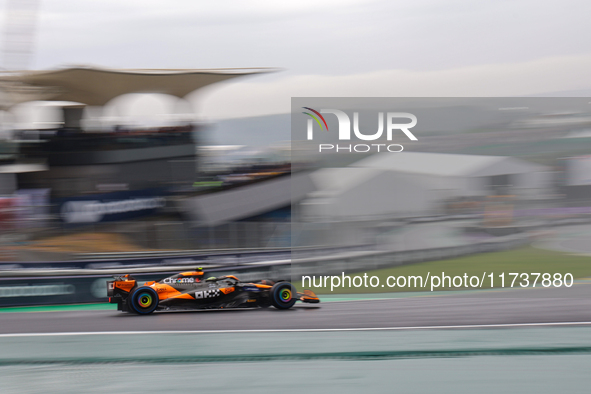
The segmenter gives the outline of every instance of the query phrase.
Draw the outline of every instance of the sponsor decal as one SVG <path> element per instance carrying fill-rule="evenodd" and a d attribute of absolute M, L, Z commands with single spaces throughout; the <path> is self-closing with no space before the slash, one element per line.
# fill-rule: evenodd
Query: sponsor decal
<path fill-rule="evenodd" d="M 124 200 L 104 202 L 97 200 L 75 201 L 69 201 L 63 204 L 60 211 L 61 218 L 67 223 L 89 223 L 100 222 L 105 215 L 109 215 L 133 212 L 136 211 L 151 210 L 164 207 L 166 203 L 165 199 L 161 197 L 150 197 L 146 198 L 133 198 Z"/>
<path fill-rule="evenodd" d="M 260 291 L 260 289 L 254 286 L 244 286 L 242 289 L 246 291 L 256 292 Z"/>
<path fill-rule="evenodd" d="M 195 282 L 195 279 L 191 277 L 187 278 L 167 278 L 162 281 L 162 283 L 169 284 L 190 284 Z"/>
<path fill-rule="evenodd" d="M 194 297 L 197 299 L 211 298 L 216 297 L 220 295 L 220 291 L 217 289 L 212 289 L 214 290 L 210 290 L 198 291 L 194 293 Z"/>

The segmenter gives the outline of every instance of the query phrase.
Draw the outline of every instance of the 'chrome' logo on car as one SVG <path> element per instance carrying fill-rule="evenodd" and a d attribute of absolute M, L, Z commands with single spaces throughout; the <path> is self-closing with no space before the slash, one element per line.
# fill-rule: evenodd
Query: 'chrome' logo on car
<path fill-rule="evenodd" d="M 194 278 L 167 278 L 163 280 L 163 283 L 168 284 L 175 284 L 190 283 L 194 283 Z"/>

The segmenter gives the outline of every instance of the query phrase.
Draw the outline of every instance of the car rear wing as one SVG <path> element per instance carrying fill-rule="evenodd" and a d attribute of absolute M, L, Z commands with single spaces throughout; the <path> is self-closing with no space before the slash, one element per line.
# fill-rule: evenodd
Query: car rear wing
<path fill-rule="evenodd" d="M 106 285 L 107 287 L 107 295 L 111 301 L 111 297 L 122 300 L 127 297 L 132 290 L 137 286 L 136 280 L 127 274 L 120 276 L 114 276 L 114 281 L 107 281 Z"/>

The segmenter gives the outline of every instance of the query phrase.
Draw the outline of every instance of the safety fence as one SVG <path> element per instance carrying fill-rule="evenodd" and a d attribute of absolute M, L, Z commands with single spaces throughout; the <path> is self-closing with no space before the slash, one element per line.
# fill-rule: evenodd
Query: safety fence
<path fill-rule="evenodd" d="M 465 245 L 415 250 L 394 251 L 364 250 L 367 246 L 361 245 L 347 249 L 319 250 L 298 249 L 280 253 L 276 251 L 265 253 L 255 252 L 241 256 L 226 255 L 226 260 L 216 257 L 194 255 L 162 260 L 157 264 L 136 263 L 116 261 L 101 261 L 99 265 L 89 266 L 98 262 L 87 261 L 85 267 L 64 265 L 58 269 L 38 267 L 31 269 L 5 267 L 0 272 L 0 306 L 40 305 L 106 302 L 106 283 L 112 276 L 128 273 L 133 275 L 139 282 L 158 279 L 200 266 L 210 275 L 215 276 L 233 273 L 243 280 L 253 280 L 262 278 L 296 280 L 303 275 L 335 275 L 343 272 L 352 273 L 421 262 L 439 260 L 478 253 L 493 252 L 516 248 L 531 242 L 532 236 L 525 234 L 515 234 L 481 241 Z"/>

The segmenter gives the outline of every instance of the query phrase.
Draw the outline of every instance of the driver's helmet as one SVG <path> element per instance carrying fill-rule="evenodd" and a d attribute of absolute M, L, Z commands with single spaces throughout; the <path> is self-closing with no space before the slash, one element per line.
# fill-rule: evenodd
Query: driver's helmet
<path fill-rule="evenodd" d="M 191 274 L 195 277 L 195 281 L 198 282 L 202 281 L 205 276 L 205 272 L 203 271 L 202 267 L 197 267 L 193 273 Z"/>

